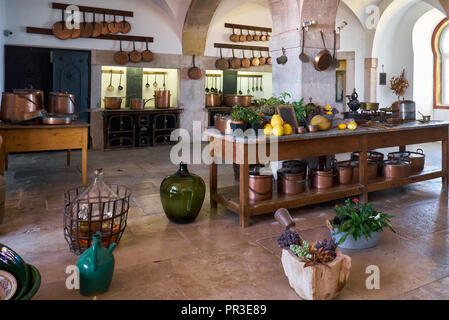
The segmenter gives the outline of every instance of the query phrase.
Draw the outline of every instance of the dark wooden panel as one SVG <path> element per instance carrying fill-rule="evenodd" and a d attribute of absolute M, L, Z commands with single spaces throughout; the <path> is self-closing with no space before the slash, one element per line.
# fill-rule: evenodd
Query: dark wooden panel
<path fill-rule="evenodd" d="M 223 93 L 224 95 L 229 94 L 236 94 L 237 92 L 237 76 L 238 72 L 236 71 L 231 70 L 227 70 L 223 72 Z"/>
<path fill-rule="evenodd" d="M 126 82 L 127 90 L 126 88 L 127 93 L 126 94 L 130 98 L 126 99 L 126 107 L 129 107 L 131 98 L 142 98 L 142 89 L 143 73 L 143 69 L 141 68 L 130 67 L 126 68 L 126 78 L 127 84 Z M 152 84 L 155 81 L 151 81 L 153 82 L 150 82 L 151 87 L 149 88 L 153 89 Z M 147 106 L 151 105 L 147 102 Z"/>

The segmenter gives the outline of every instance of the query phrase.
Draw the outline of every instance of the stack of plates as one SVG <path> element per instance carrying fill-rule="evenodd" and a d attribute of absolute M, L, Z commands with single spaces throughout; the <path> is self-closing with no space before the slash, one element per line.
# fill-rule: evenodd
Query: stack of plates
<path fill-rule="evenodd" d="M 41 277 L 39 271 L 34 266 L 26 264 L 24 260 L 15 252 L 7 246 L 0 244 L 0 300 L 29 300 L 34 296 L 40 287 Z"/>

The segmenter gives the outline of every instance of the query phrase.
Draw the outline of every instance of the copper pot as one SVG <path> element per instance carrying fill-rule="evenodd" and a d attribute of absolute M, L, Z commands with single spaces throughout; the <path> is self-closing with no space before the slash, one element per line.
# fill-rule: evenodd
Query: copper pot
<path fill-rule="evenodd" d="M 8 122 L 12 121 L 15 103 L 15 94 L 13 93 L 3 92 L 2 96 L 1 105 L 0 116 L 0 120 Z"/>
<path fill-rule="evenodd" d="M 22 93 L 14 93 L 15 97 L 14 100 L 14 104 L 13 111 L 11 117 L 11 122 L 19 122 L 24 121 L 25 114 L 32 112 L 39 111 L 41 107 L 40 101 L 36 93 L 31 93 L 26 94 Z"/>
<path fill-rule="evenodd" d="M 425 163 L 425 155 L 422 149 L 417 149 L 417 151 L 415 152 L 411 152 L 407 151 L 403 152 L 392 152 L 388 154 L 388 160 L 403 160 L 408 161 L 410 162 L 411 170 L 416 171 L 421 171 L 424 169 Z"/>
<path fill-rule="evenodd" d="M 75 95 L 71 94 L 65 93 L 50 92 L 49 95 L 48 108 L 48 112 L 54 114 L 73 114 L 75 111 Z"/>
<path fill-rule="evenodd" d="M 272 198 L 272 192 L 273 174 L 260 174 L 260 166 L 255 166 L 253 171 L 249 173 L 249 199 L 255 201 L 267 200 Z"/>
<path fill-rule="evenodd" d="M 206 107 L 210 107 L 219 106 L 221 105 L 222 96 L 221 94 L 217 94 L 211 93 L 213 94 L 206 94 L 205 97 L 205 103 Z"/>
<path fill-rule="evenodd" d="M 130 109 L 135 110 L 144 110 L 146 103 L 153 99 L 148 99 L 132 98 L 134 99 L 130 99 Z"/>
<path fill-rule="evenodd" d="M 224 102 L 226 106 L 231 107 L 235 106 L 235 105 L 239 104 L 245 107 L 249 107 L 251 104 L 251 100 L 252 96 L 248 95 L 243 96 L 232 94 L 230 95 L 225 95 L 224 98 Z"/>
<path fill-rule="evenodd" d="M 405 178 L 409 177 L 411 172 L 411 168 L 410 161 L 393 159 L 395 160 L 389 160 L 384 162 L 383 169 L 383 176 L 389 179 Z"/>
<path fill-rule="evenodd" d="M 102 100 L 104 100 L 104 108 L 107 109 L 121 109 L 122 102 L 122 98 L 120 97 L 106 97 Z"/>
<path fill-rule="evenodd" d="M 171 95 L 170 90 L 156 90 L 154 93 L 155 108 L 170 108 L 170 97 Z"/>
<path fill-rule="evenodd" d="M 27 94 L 32 93 L 36 94 L 37 98 L 37 102 L 40 106 L 39 109 L 44 109 L 44 91 L 42 90 L 33 89 L 31 85 L 29 89 L 16 89 L 12 92 L 16 93 L 20 93 Z"/>
<path fill-rule="evenodd" d="M 278 179 L 278 192 L 281 194 L 294 195 L 302 193 L 306 190 L 307 181 L 306 178 L 306 171 L 300 169 L 282 168 L 277 171 Z"/>
<path fill-rule="evenodd" d="M 350 161 L 344 161 L 346 162 L 341 162 L 337 163 L 337 166 L 338 180 L 340 184 L 352 184 L 353 182 L 354 170 L 357 169 L 354 164 Z"/>
<path fill-rule="evenodd" d="M 214 119 L 214 128 L 221 132 L 223 134 L 228 134 L 232 133 L 232 130 L 230 126 L 230 119 L 223 119 L 219 114 L 219 117 Z"/>
<path fill-rule="evenodd" d="M 378 171 L 379 163 L 378 163 L 374 161 L 368 160 L 367 167 L 367 172 L 368 180 L 372 180 L 377 178 L 378 174 Z M 357 161 L 351 161 L 351 163 L 354 167 L 353 179 L 354 183 L 359 183 L 359 162 Z"/>
<path fill-rule="evenodd" d="M 335 175 L 332 169 L 330 170 L 322 169 L 324 170 L 313 169 L 311 173 L 312 177 L 312 186 L 318 189 L 327 189 L 333 187 Z"/>
<path fill-rule="evenodd" d="M 326 48 L 325 40 L 324 39 L 324 34 L 322 30 L 321 32 L 321 36 L 324 46 L 324 50 L 320 51 L 316 56 L 314 59 L 314 65 L 316 70 L 319 71 L 324 71 L 328 69 L 331 65 L 333 58 L 331 54 Z"/>

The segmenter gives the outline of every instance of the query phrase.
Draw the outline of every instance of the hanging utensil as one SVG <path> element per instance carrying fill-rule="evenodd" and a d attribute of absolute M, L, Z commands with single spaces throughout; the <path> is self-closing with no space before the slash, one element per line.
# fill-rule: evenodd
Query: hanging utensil
<path fill-rule="evenodd" d="M 242 50 L 243 54 L 243 58 L 241 62 L 243 68 L 249 68 L 251 65 L 251 61 L 247 58 L 245 56 L 245 50 Z"/>
<path fill-rule="evenodd" d="M 250 79 L 248 76 L 247 90 L 247 91 L 248 96 L 251 92 L 250 87 Z"/>
<path fill-rule="evenodd" d="M 148 39 L 146 39 L 146 50 L 141 53 L 142 57 L 142 59 L 144 62 L 148 62 L 148 63 L 153 61 L 154 57 L 154 55 L 152 51 L 148 49 Z"/>
<path fill-rule="evenodd" d="M 221 75 L 219 78 L 219 85 L 220 91 L 219 89 L 219 94 L 222 94 L 222 86 Z"/>
<path fill-rule="evenodd" d="M 217 80 L 218 77 L 216 76 L 214 76 L 215 84 L 214 93 L 218 93 Z"/>
<path fill-rule="evenodd" d="M 120 39 L 120 51 L 116 53 L 115 52 L 114 59 L 117 64 L 124 65 L 129 62 L 129 57 L 128 53 L 122 50 L 122 42 Z"/>
<path fill-rule="evenodd" d="M 244 42 L 246 41 L 246 37 L 247 36 L 243 35 L 242 29 L 240 29 L 240 33 L 239 40 L 240 42 Z"/>
<path fill-rule="evenodd" d="M 259 79 L 257 76 L 256 81 L 256 91 L 259 91 Z"/>
<path fill-rule="evenodd" d="M 242 77 L 240 77 L 239 79 L 240 81 L 240 85 L 239 83 L 240 87 L 240 88 L 238 92 L 239 95 L 242 95 L 243 93 L 241 89 L 241 83 Z"/>
<path fill-rule="evenodd" d="M 72 39 L 76 39 L 80 37 L 81 35 L 81 28 L 79 25 L 78 28 L 73 28 L 72 31 L 71 37 Z M 74 19 L 74 10 L 72 10 L 72 22 L 71 20 L 72 25 L 73 27 L 75 22 Z"/>
<path fill-rule="evenodd" d="M 239 69 L 241 66 L 241 60 L 239 58 L 235 57 L 234 50 L 232 47 L 232 52 L 233 56 L 230 60 L 230 65 L 232 69 Z"/>
<path fill-rule="evenodd" d="M 153 86 L 155 89 L 158 88 L 157 78 L 157 74 L 155 72 L 155 80 L 153 84 Z"/>
<path fill-rule="evenodd" d="M 217 60 L 215 64 L 216 68 L 224 71 L 229 69 L 229 62 L 228 60 L 223 58 L 222 53 L 222 48 L 220 48 L 220 59 Z"/>
<path fill-rule="evenodd" d="M 332 56 L 328 50 L 327 50 L 325 42 L 323 30 L 320 31 L 324 47 L 324 50 L 320 51 L 317 55 L 314 60 L 314 65 L 316 70 L 319 71 L 324 71 L 328 69 L 331 65 L 333 59 Z"/>
<path fill-rule="evenodd" d="M 232 27 L 232 32 L 233 32 L 230 37 L 230 41 L 235 42 L 239 42 L 239 36 L 235 33 L 235 29 L 233 28 Z"/>
<path fill-rule="evenodd" d="M 147 81 L 145 86 L 147 89 L 150 88 L 149 79 L 149 72 L 147 72 Z"/>
<path fill-rule="evenodd" d="M 252 92 L 255 92 L 254 79 L 254 77 L 250 79 L 252 79 Z"/>
<path fill-rule="evenodd" d="M 81 31 L 80 36 L 81 34 L 81 37 L 89 38 L 92 36 L 93 32 L 93 27 L 92 23 L 86 21 L 85 11 L 84 13 L 83 11 L 83 21 L 80 25 Z"/>
<path fill-rule="evenodd" d="M 336 69 L 338 69 L 340 66 L 340 64 L 336 57 L 336 30 L 334 30 L 334 43 L 332 63 L 331 66 L 335 68 Z"/>
<path fill-rule="evenodd" d="M 103 14 L 102 30 L 101 34 L 104 35 L 105 35 L 109 34 L 108 23 L 106 21 L 106 15 L 104 12 Z"/>
<path fill-rule="evenodd" d="M 137 63 L 141 61 L 142 60 L 142 56 L 140 52 L 135 49 L 135 41 L 133 41 L 133 51 L 129 53 L 130 61 L 136 63 Z"/>
<path fill-rule="evenodd" d="M 188 70 L 188 74 L 189 78 L 194 80 L 198 80 L 202 78 L 203 74 L 202 70 L 198 67 L 195 66 L 195 55 L 193 55 L 193 67 L 192 67 Z"/>
<path fill-rule="evenodd" d="M 255 34 L 253 38 L 255 42 L 256 41 L 260 41 L 260 36 L 258 35 L 256 30 L 255 29 Z"/>
<path fill-rule="evenodd" d="M 127 20 L 126 22 L 125 16 L 123 16 L 123 20 L 119 23 L 119 32 L 123 34 L 126 34 L 130 32 L 131 30 L 131 26 L 129 22 Z"/>
<path fill-rule="evenodd" d="M 212 80 L 211 78 L 211 91 L 210 89 L 211 93 L 215 93 L 214 82 L 214 78 L 215 77 L 211 76 Z"/>
<path fill-rule="evenodd" d="M 307 54 L 306 55 L 304 51 L 305 49 L 305 27 L 302 27 L 302 51 L 300 55 L 299 56 L 300 61 L 304 62 L 302 63 L 307 63 L 309 62 L 309 58 Z"/>
<path fill-rule="evenodd" d="M 260 91 L 263 92 L 263 76 L 259 79 L 261 80 L 260 87 Z"/>
<path fill-rule="evenodd" d="M 164 90 L 166 89 L 166 75 L 164 72 L 163 86 Z"/>
<path fill-rule="evenodd" d="M 267 39 L 266 35 L 265 34 L 264 35 L 262 31 L 261 34 L 262 34 L 260 39 L 262 40 L 260 41 L 266 41 Z"/>
<path fill-rule="evenodd" d="M 102 23 L 97 21 L 96 20 L 96 15 L 97 14 L 93 13 L 92 31 L 92 33 L 91 37 L 95 38 L 101 35 L 102 33 Z"/>
<path fill-rule="evenodd" d="M 65 40 L 70 38 L 72 34 L 72 30 L 74 29 L 70 29 L 66 28 L 65 23 L 65 19 L 64 10 L 62 10 L 62 16 L 61 21 L 57 22 L 54 24 L 52 29 L 53 35 L 55 35 L 58 39 Z"/>
<path fill-rule="evenodd" d="M 210 78 L 207 74 L 206 76 L 206 87 L 205 92 L 208 93 L 209 93 L 210 89 L 209 88 L 209 78 Z"/>
<path fill-rule="evenodd" d="M 121 85 L 122 81 L 122 73 L 124 72 L 120 70 L 120 78 L 119 83 L 118 90 L 121 91 L 123 90 L 123 86 Z"/>
<path fill-rule="evenodd" d="M 259 50 L 260 55 L 259 62 L 260 65 L 265 65 L 266 63 L 266 59 L 267 58 L 263 57 L 262 52 L 263 51 Z"/>
<path fill-rule="evenodd" d="M 107 90 L 111 92 L 114 91 L 115 87 L 112 85 L 112 81 L 113 71 L 111 68 L 110 73 L 110 83 L 108 87 L 107 86 Z"/>
<path fill-rule="evenodd" d="M 260 61 L 259 58 L 255 57 L 254 52 L 254 50 L 252 50 L 252 52 L 253 56 L 251 60 L 251 64 L 254 66 L 258 66 L 260 65 Z"/>
<path fill-rule="evenodd" d="M 250 42 L 253 41 L 253 36 L 250 34 L 250 30 L 246 30 L 248 31 L 248 33 L 246 37 L 246 41 Z"/>
<path fill-rule="evenodd" d="M 284 48 L 282 48 L 282 55 L 280 57 L 276 58 L 277 63 L 280 64 L 286 64 L 288 60 L 288 57 L 286 55 L 286 49 Z"/>
<path fill-rule="evenodd" d="M 119 24 L 116 20 L 116 16 L 114 15 L 113 21 L 108 23 L 108 28 L 109 32 L 113 34 L 117 34 L 118 33 L 120 29 L 120 25 Z"/>

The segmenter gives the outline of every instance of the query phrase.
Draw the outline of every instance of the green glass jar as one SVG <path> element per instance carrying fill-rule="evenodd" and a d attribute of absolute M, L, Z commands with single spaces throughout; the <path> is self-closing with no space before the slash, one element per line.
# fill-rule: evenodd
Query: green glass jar
<path fill-rule="evenodd" d="M 77 267 L 79 268 L 80 280 L 80 293 L 83 295 L 91 296 L 102 293 L 107 291 L 111 283 L 114 269 L 115 261 L 112 252 L 117 244 L 112 243 L 108 250 L 102 246 L 101 239 L 101 233 L 97 232 L 93 237 L 93 245 L 81 255 L 77 263 Z"/>
<path fill-rule="evenodd" d="M 181 224 L 193 222 L 198 215 L 204 201 L 206 188 L 203 179 L 199 176 L 194 174 L 190 174 L 185 163 L 181 163 L 178 171 L 173 175 L 166 177 L 161 184 L 160 189 L 160 195 L 162 204 L 167 218 L 172 222 Z"/>

